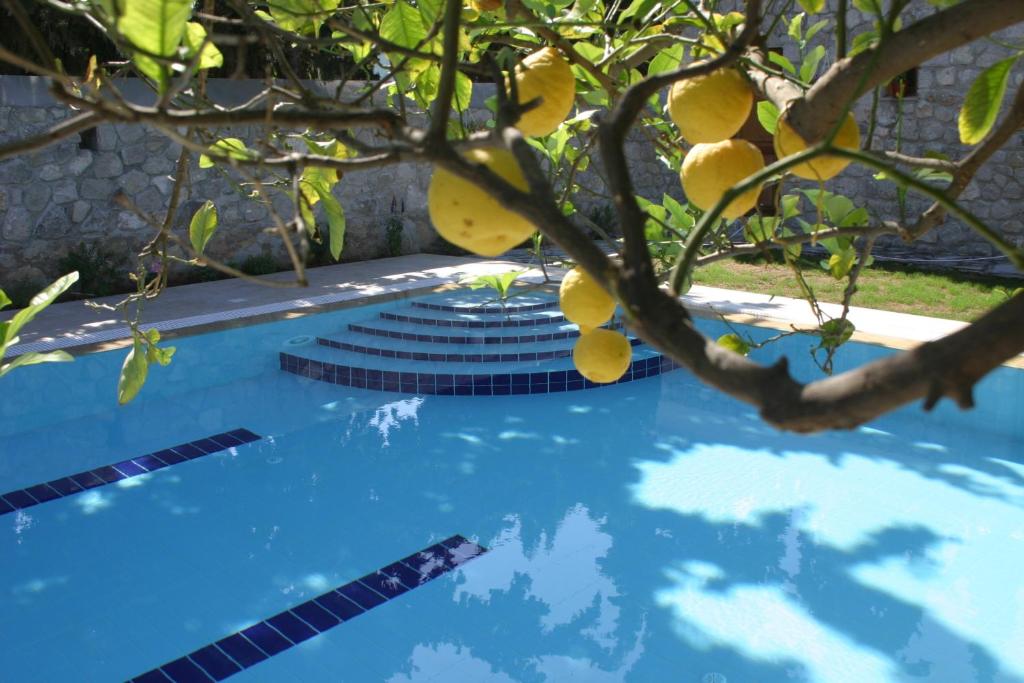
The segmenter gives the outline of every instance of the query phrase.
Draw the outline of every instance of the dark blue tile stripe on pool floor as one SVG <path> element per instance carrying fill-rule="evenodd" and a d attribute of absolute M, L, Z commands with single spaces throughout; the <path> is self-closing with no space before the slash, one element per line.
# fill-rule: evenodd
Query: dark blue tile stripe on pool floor
<path fill-rule="evenodd" d="M 45 502 L 65 497 L 186 461 L 195 459 L 233 447 L 259 440 L 260 436 L 246 429 L 237 429 L 232 431 L 215 435 L 123 461 L 7 493 L 0 496 L 0 515 L 26 508 Z"/>
<path fill-rule="evenodd" d="M 445 540 L 322 595 L 284 611 L 132 679 L 129 683 L 184 683 L 220 681 L 330 629 L 456 568 L 487 551 L 487 549 L 457 534 Z"/>

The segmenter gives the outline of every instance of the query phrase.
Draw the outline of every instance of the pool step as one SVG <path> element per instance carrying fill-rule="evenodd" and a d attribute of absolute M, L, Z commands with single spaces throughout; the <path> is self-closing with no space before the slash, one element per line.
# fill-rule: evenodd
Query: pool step
<path fill-rule="evenodd" d="M 494 297 L 478 292 L 455 291 L 438 294 L 383 311 L 374 317 L 349 324 L 345 330 L 316 338 L 316 342 L 279 353 L 280 369 L 316 381 L 379 391 L 450 395 L 504 395 L 561 392 L 605 386 L 585 380 L 574 368 L 571 353 L 580 334 L 578 326 L 565 320 L 552 293 L 530 292 L 504 311 L 492 310 Z M 674 369 L 677 365 L 629 334 L 633 348 L 631 366 L 617 383 L 633 381 Z M 606 326 L 622 331 L 622 323 L 614 320 Z"/>

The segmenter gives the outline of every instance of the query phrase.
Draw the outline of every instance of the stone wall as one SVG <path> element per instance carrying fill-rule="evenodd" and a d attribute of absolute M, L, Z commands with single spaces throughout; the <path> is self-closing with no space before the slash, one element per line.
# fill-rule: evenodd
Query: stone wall
<path fill-rule="evenodd" d="M 983 70 L 1013 53 L 995 40 L 982 39 L 925 63 L 917 71 L 917 94 L 901 101 L 884 93 L 879 100 L 873 149 L 895 149 L 899 138 L 902 152 L 916 157 L 931 152 L 939 152 L 955 160 L 967 154 L 971 148 L 960 144 L 956 117 L 970 86 Z M 988 161 L 960 198 L 964 206 L 1013 243 L 1024 247 L 1024 130 Z M 879 257 L 971 272 L 980 272 L 1019 277 L 1023 276 L 997 249 L 954 218 L 912 244 L 904 244 L 898 237 L 881 238 L 875 250 Z M 872 181 L 874 171 L 852 166 L 831 182 L 827 189 L 847 195 L 859 205 L 867 206 L 876 220 L 900 220 L 900 211 L 895 184 Z M 905 211 L 911 222 L 931 203 L 919 195 L 909 194 Z M 868 94 L 856 104 L 854 112 L 865 135 L 872 99 Z M 871 28 L 865 15 L 850 9 L 850 38 Z M 913 3 L 903 16 L 905 24 L 936 10 L 923 2 Z M 1008 107 L 1016 89 L 1024 80 L 1024 65 L 1018 64 L 1013 72 L 1004 108 Z M 1018 44 L 1024 36 L 1024 26 L 1017 26 L 992 36 L 998 40 Z M 834 61 L 834 38 L 823 31 L 815 41 L 825 46 L 828 52 L 821 69 Z M 787 45 L 786 56 L 800 65 L 791 39 L 779 39 L 779 44 Z M 829 7 L 835 7 L 835 0 L 829 0 Z"/>
<path fill-rule="evenodd" d="M 160 214 L 168 200 L 179 147 L 162 135 L 138 126 L 102 125 L 93 137 L 74 136 L 37 152 L 0 162 L 0 283 L 39 284 L 55 276 L 59 257 L 77 243 L 103 241 L 131 256 L 153 235 L 138 216 L 116 204 L 112 198 L 121 192 L 143 211 Z M 1009 53 L 996 42 L 979 41 L 923 65 L 918 72 L 918 95 L 904 99 L 901 118 L 897 99 L 885 96 L 879 100 L 875 147 L 893 148 L 898 130 L 903 151 L 913 155 L 936 150 L 957 159 L 969 151 L 958 142 L 956 116 L 966 91 L 981 70 Z M 343 261 L 388 255 L 386 225 L 393 217 L 402 222 L 402 253 L 444 248 L 429 225 L 425 207 L 429 168 L 421 164 L 403 164 L 349 175 L 335 188 L 349 221 Z M 219 169 L 199 169 L 194 162 L 180 219 L 186 221 L 203 200 L 212 199 L 218 207 L 221 228 L 208 249 L 213 256 L 239 262 L 249 256 L 265 255 L 284 260 L 280 238 L 268 229 L 271 224 L 266 207 L 251 198 Z M 980 173 L 962 197 L 967 207 L 1016 244 L 1024 243 L 1024 137 L 1018 134 Z M 883 239 L 877 248 L 880 257 L 1008 275 L 1017 273 L 994 247 L 957 222 L 951 221 L 914 244 L 904 245 L 897 239 Z M 49 98 L 45 80 L 28 77 L 0 77 L 0 143 L 37 133 L 72 114 Z M 899 219 L 896 186 L 874 182 L 869 171 L 850 167 L 829 186 L 869 207 L 875 220 Z M 682 200 L 678 178 L 657 161 L 649 144 L 637 134 L 627 147 L 637 191 L 656 202 L 664 192 Z M 225 105 L 240 104 L 255 93 L 261 84 L 242 81 L 214 82 L 210 86 L 216 100 Z M 476 127 L 490 117 L 482 102 L 493 90 L 477 85 L 468 119 Z M 147 104 L 152 98 L 135 82 L 125 82 L 120 85 L 130 99 Z M 609 202 L 583 192 L 576 206 L 589 212 Z M 273 204 L 285 217 L 292 213 L 287 195 L 278 191 Z M 912 217 L 929 203 L 911 194 L 905 209 Z M 582 177 L 588 186 L 604 191 L 595 166 Z M 858 120 L 868 121 L 870 96 L 857 104 Z M 1018 40 L 1024 36 L 1024 28 L 1006 31 L 999 37 Z M 248 138 L 250 130 L 224 131 L 217 134 Z M 791 59 L 798 60 L 790 40 L 780 40 Z M 1019 86 L 1024 69 L 1015 69 L 1011 86 Z M 832 50 L 829 37 L 819 33 L 818 41 Z M 866 27 L 853 21 L 851 36 Z"/>

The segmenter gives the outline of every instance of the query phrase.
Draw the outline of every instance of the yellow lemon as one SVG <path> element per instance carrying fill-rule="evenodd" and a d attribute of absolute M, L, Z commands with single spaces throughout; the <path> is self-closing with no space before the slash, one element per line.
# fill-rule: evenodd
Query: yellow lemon
<path fill-rule="evenodd" d="M 684 138 L 691 144 L 718 142 L 732 137 L 738 132 L 749 116 L 753 102 L 753 94 L 747 83 L 737 70 L 728 67 L 719 69 L 706 75 L 675 82 L 670 89 L 668 97 L 668 113 Z"/>
<path fill-rule="evenodd" d="M 623 376 L 631 363 L 632 348 L 627 338 L 619 332 L 603 328 L 599 328 L 582 334 L 578 339 L 573 350 L 573 361 L 576 368 L 585 378 L 598 383 L 607 383 L 614 382 Z"/>
<path fill-rule="evenodd" d="M 701 209 L 707 211 L 713 208 L 726 191 L 738 182 L 763 169 L 765 165 L 763 155 L 757 147 L 747 141 L 739 139 L 731 139 L 720 142 L 697 144 L 687 153 L 682 165 L 680 177 L 684 192 L 689 202 Z M 761 189 L 760 185 L 745 192 L 728 204 L 721 215 L 731 220 L 744 214 L 755 206 Z"/>
<path fill-rule="evenodd" d="M 596 328 L 608 321 L 613 315 L 615 308 L 615 301 L 581 268 L 575 267 L 562 280 L 559 291 L 560 306 L 566 318 L 580 326 L 581 332 L 586 332 L 590 328 Z"/>
<path fill-rule="evenodd" d="M 496 256 L 526 240 L 536 231 L 535 226 L 525 218 L 505 208 L 496 198 L 477 186 L 441 168 L 437 168 L 432 175 L 428 189 L 428 213 L 438 233 L 448 241 L 481 256 L 490 257 Z M 470 150 L 463 155 L 469 160 L 484 165 L 518 189 L 527 191 L 528 184 L 514 156 L 505 149 L 491 148 Z"/>
<path fill-rule="evenodd" d="M 542 98 L 541 102 L 522 116 L 516 126 L 526 136 L 542 136 L 550 134 L 563 122 L 571 110 L 575 95 L 575 79 L 568 63 L 555 48 L 547 47 L 533 53 L 524 59 L 517 68 L 515 74 L 519 103 L 526 103 L 538 97 Z"/>
<path fill-rule="evenodd" d="M 801 178 L 812 180 L 827 180 L 839 174 L 851 161 L 837 156 L 824 155 L 790 168 L 789 172 Z M 777 130 L 773 140 L 775 152 L 780 159 L 802 151 L 808 147 L 806 142 L 781 116 L 778 121 Z M 834 140 L 834 146 L 857 150 L 860 145 L 860 135 L 858 125 L 852 114 L 848 113 Z"/>

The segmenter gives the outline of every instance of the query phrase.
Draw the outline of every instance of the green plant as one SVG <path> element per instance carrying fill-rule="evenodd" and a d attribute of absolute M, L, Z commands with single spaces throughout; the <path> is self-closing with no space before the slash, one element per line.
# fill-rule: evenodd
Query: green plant
<path fill-rule="evenodd" d="M 402 242 L 404 229 L 404 225 L 401 219 L 395 215 L 391 215 L 387 220 L 385 226 L 385 244 L 387 256 L 392 257 L 402 255 Z"/>
<path fill-rule="evenodd" d="M 27 306 L 14 315 L 11 319 L 0 322 L 0 360 L 1 362 L 8 348 L 18 343 L 20 330 L 40 312 L 47 307 L 78 280 L 79 276 L 78 272 L 72 272 L 60 278 L 33 297 Z M 22 354 L 7 364 L 0 364 L 0 378 L 17 367 L 47 362 L 70 362 L 72 358 L 67 352 L 58 350 L 46 353 L 31 352 Z M 0 310 L 13 302 L 0 288 Z"/>
<path fill-rule="evenodd" d="M 128 276 L 128 259 L 124 252 L 100 242 L 80 242 L 58 260 L 57 267 L 60 272 L 79 272 L 79 277 L 73 291 L 85 297 L 100 297 L 130 291 L 132 286 Z"/>
<path fill-rule="evenodd" d="M 264 254 L 250 256 L 245 259 L 239 264 L 238 269 L 248 275 L 257 276 L 271 274 L 279 271 L 280 269 L 277 263 L 272 256 Z"/>
<path fill-rule="evenodd" d="M 511 295 L 511 289 L 516 280 L 527 271 L 512 271 L 500 274 L 486 275 L 471 277 L 460 280 L 460 284 L 464 284 L 475 290 L 489 287 L 495 291 L 499 305 L 501 306 L 503 312 L 507 315 L 506 307 L 507 302 Z"/>

